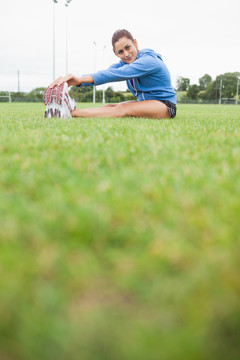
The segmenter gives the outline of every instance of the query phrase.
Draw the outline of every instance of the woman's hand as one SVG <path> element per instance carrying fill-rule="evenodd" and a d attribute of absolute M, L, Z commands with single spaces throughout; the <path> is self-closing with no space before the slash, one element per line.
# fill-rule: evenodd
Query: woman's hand
<path fill-rule="evenodd" d="M 69 74 L 64 77 L 60 77 L 55 80 L 51 83 L 49 87 L 52 88 L 56 86 L 60 86 L 62 83 L 67 82 L 69 87 L 72 86 L 76 86 L 81 84 L 82 83 L 80 79 L 75 76 L 71 74 Z"/>

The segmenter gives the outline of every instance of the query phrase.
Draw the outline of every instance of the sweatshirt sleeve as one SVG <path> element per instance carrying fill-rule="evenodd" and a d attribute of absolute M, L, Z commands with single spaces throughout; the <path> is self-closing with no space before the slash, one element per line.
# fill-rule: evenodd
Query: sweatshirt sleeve
<path fill-rule="evenodd" d="M 110 66 L 107 70 L 99 71 L 101 72 L 108 71 L 110 69 L 116 69 L 122 66 L 123 62 L 120 61 L 120 62 L 110 65 Z M 82 83 L 81 85 L 77 85 L 77 87 L 88 86 L 92 86 L 96 85 L 94 81 L 93 85 L 92 83 Z M 87 75 L 91 75 L 93 78 L 93 75 L 98 74 L 96 73 L 94 74 L 86 74 L 83 76 Z M 100 85 L 99 83 L 98 85 Z"/>
<path fill-rule="evenodd" d="M 108 69 L 104 70 L 91 74 L 94 81 L 94 85 L 99 85 L 110 82 L 114 82 L 126 80 L 134 78 L 137 78 L 148 75 L 155 72 L 159 68 L 160 64 L 159 62 L 160 60 L 154 57 L 149 54 L 144 54 L 132 63 L 129 64 L 121 62 L 117 64 L 111 65 Z"/>

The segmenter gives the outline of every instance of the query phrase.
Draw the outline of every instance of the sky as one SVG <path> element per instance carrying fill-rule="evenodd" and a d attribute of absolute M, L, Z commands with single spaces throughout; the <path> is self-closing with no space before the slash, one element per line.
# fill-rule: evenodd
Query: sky
<path fill-rule="evenodd" d="M 157 0 L 72 0 L 68 9 L 64 5 L 67 0 L 58 0 L 58 4 L 54 5 L 53 0 L 0 0 L 0 91 L 18 91 L 18 85 L 21 91 L 28 92 L 37 87 L 45 87 L 49 85 L 53 78 L 53 7 L 55 11 L 55 77 L 64 76 L 66 72 L 78 75 L 88 74 L 107 67 L 114 63 L 119 61 L 112 51 L 111 40 L 112 35 L 115 30 L 124 28 L 128 29 L 137 40 L 140 48 L 150 48 L 161 54 L 170 72 L 174 87 L 179 76 L 189 78 L 191 84 L 198 84 L 198 79 L 207 73 L 214 79 L 221 73 L 240 71 L 240 0 L 173 0 L 169 1 Z M 116 90 L 126 90 L 125 82 L 109 84 Z M 66 70 L 66 33 L 68 41 L 68 66 Z"/>

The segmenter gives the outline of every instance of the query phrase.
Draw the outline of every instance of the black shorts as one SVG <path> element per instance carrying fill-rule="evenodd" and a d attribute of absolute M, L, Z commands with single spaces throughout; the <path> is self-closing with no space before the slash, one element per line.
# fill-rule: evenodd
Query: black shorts
<path fill-rule="evenodd" d="M 163 103 L 168 107 L 169 114 L 171 118 L 174 118 L 176 116 L 177 110 L 176 105 L 169 101 L 161 100 L 159 100 Z"/>

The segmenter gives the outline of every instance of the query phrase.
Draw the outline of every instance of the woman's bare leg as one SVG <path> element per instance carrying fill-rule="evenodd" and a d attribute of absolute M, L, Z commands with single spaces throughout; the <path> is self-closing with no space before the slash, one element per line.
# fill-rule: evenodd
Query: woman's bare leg
<path fill-rule="evenodd" d="M 170 117 L 167 106 L 163 103 L 159 101 L 155 100 L 146 100 L 138 102 L 136 101 L 125 102 L 117 104 L 110 104 L 110 106 L 103 106 L 99 108 L 75 109 L 72 113 L 72 117 L 86 117 L 97 118 L 120 117 L 124 117 L 128 116 L 133 117 L 143 117 L 157 119 L 168 118 Z"/>
<path fill-rule="evenodd" d="M 106 104 L 101 107 L 114 107 L 118 104 L 113 103 L 111 104 Z"/>

